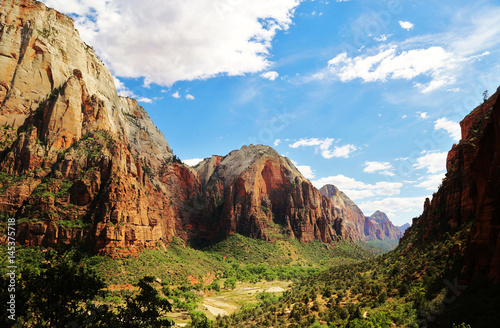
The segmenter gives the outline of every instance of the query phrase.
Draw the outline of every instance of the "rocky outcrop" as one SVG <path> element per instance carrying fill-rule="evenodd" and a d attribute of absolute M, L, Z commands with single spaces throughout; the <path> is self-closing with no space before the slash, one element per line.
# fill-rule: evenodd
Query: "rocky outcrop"
<path fill-rule="evenodd" d="M 351 239 L 343 227 L 342 221 L 336 215 L 330 201 L 319 193 L 308 180 L 303 177 L 292 163 L 287 158 L 280 156 L 272 147 L 257 145 L 251 145 L 232 152 L 225 157 L 213 156 L 201 162 L 196 168 L 203 189 L 211 203 L 211 208 L 218 220 L 215 227 L 225 235 L 229 235 L 236 232 L 250 237 L 271 240 L 280 235 L 285 234 L 302 241 L 320 240 L 326 243 L 341 239 Z"/>
<path fill-rule="evenodd" d="M 248 236 L 270 240 L 284 234 L 306 242 L 317 239 L 326 242 L 342 239 L 352 239 L 326 197 L 322 196 L 297 170 L 291 162 L 266 146 L 247 146 L 224 157 L 214 156 L 204 161 L 195 169 L 182 164 L 173 154 L 169 146 L 146 112 L 135 100 L 118 96 L 112 76 L 90 46 L 81 41 L 71 19 L 34 0 L 5 0 L 0 9 L 0 172 L 0 212 L 18 218 L 17 242 L 28 245 L 45 245 L 81 240 L 94 244 L 97 254 L 133 255 L 144 248 L 153 248 L 170 241 L 174 235 L 184 239 L 211 240 L 237 232 Z"/>
<path fill-rule="evenodd" d="M 395 227 L 389 219 L 386 214 L 380 211 L 377 211 L 367 218 L 366 216 L 365 227 L 365 238 L 371 238 L 369 240 L 374 240 L 373 237 L 374 236 L 379 240 L 389 239 L 390 240 L 399 240 L 402 235 L 401 231 L 396 227 Z"/>
<path fill-rule="evenodd" d="M 185 236 L 182 226 L 189 225 L 182 209 L 182 203 L 200 188 L 194 171 L 183 165 L 172 162 L 174 158 L 167 142 L 144 110 L 134 99 L 118 97 L 112 75 L 89 46 L 81 41 L 71 19 L 37 1 L 23 0 L 5 0 L 0 10 L 0 135 L 1 154 L 0 158 L 1 176 L 0 211 L 18 217 L 18 242 L 30 245 L 42 245 L 68 242 L 72 239 L 88 239 L 95 243 L 96 251 L 132 254 L 145 247 L 154 247 L 160 242 L 168 242 L 173 235 Z"/>
<path fill-rule="evenodd" d="M 469 246 L 461 252 L 465 255 L 465 264 L 463 272 L 467 276 L 487 276 L 495 281 L 500 282 L 500 105 L 498 98 L 499 90 L 495 94 L 475 109 L 460 123 L 462 130 L 462 138 L 459 144 L 453 146 L 447 157 L 447 173 L 442 185 L 432 198 L 425 201 L 423 214 L 414 220 L 412 226 L 409 230 L 418 229 L 419 242 L 424 243 L 431 240 L 440 238 L 445 232 L 458 230 L 465 224 L 472 224 Z"/>
<path fill-rule="evenodd" d="M 342 219 L 342 223 L 344 228 L 351 239 L 364 241 L 389 239 L 398 241 L 402 234 L 392 223 L 383 212 L 377 211 L 370 217 L 366 217 L 356 204 L 345 194 L 333 185 L 325 185 L 320 189 L 320 193 L 330 199 L 334 210 L 337 216 Z"/>
<path fill-rule="evenodd" d="M 356 204 L 345 194 L 333 185 L 325 185 L 319 190 L 321 194 L 330 199 L 333 209 L 338 217 L 342 218 L 343 227 L 352 240 L 365 240 L 365 232 L 364 228 L 365 220 L 365 216 Z"/>

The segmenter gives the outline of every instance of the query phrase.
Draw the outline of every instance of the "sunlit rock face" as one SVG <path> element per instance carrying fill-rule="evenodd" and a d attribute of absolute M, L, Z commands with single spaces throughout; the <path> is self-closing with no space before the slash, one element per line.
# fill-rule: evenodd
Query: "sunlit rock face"
<path fill-rule="evenodd" d="M 285 234 L 302 241 L 352 239 L 326 197 L 322 196 L 297 170 L 290 161 L 265 146 L 244 147 L 224 157 L 215 156 L 206 160 L 195 169 L 178 162 L 161 132 L 156 128 L 146 112 L 135 100 L 118 96 L 113 77 L 91 47 L 81 41 L 72 19 L 38 2 L 29 0 L 5 0 L 0 9 L 0 120 L 1 178 L 0 211 L 18 218 L 18 242 L 29 245 L 49 245 L 53 243 L 68 243 L 72 240 L 91 242 L 97 253 L 121 256 L 134 255 L 142 249 L 160 247 L 176 235 L 184 240 L 196 239 L 211 240 L 238 232 L 252 237 L 271 240 L 280 235 Z"/>
<path fill-rule="evenodd" d="M 379 211 L 375 212 L 372 216 L 366 217 L 356 204 L 345 194 L 333 185 L 325 185 L 320 189 L 320 193 L 330 199 L 337 216 L 342 219 L 344 227 L 351 239 L 365 241 L 390 239 L 388 240 L 399 240 L 402 234 L 392 223 L 384 213 Z"/>

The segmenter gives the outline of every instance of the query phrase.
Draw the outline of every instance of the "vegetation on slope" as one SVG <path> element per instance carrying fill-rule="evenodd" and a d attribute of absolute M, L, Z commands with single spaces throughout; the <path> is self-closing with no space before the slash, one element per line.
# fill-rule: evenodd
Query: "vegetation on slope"
<path fill-rule="evenodd" d="M 500 316 L 494 312 L 500 297 L 492 291 L 487 292 L 477 283 L 467 286 L 459 278 L 463 257 L 460 250 L 467 246 L 470 224 L 452 233 L 445 233 L 441 239 L 424 245 L 414 244 L 419 233 L 417 229 L 410 230 L 403 242 L 395 251 L 372 260 L 352 265 L 338 266 L 311 276 L 294 285 L 292 290 L 283 294 L 281 298 L 263 302 L 255 307 L 246 309 L 227 317 L 218 317 L 215 327 L 390 327 L 395 325 L 401 327 L 435 326 L 450 327 L 454 324 L 459 325 L 464 322 L 474 327 L 496 327 Z M 457 316 L 456 308 L 465 309 L 464 303 L 471 307 L 462 314 Z M 479 294 L 487 300 L 473 305 Z"/>
<path fill-rule="evenodd" d="M 166 309 L 191 313 L 192 326 L 211 324 L 204 313 L 197 311 L 200 307 L 200 295 L 210 290 L 215 294 L 222 289 L 232 290 L 239 281 L 251 284 L 261 281 L 288 280 L 299 280 L 333 265 L 343 265 L 374 257 L 354 244 L 345 242 L 332 245 L 328 245 L 317 242 L 302 244 L 296 240 L 284 239 L 272 243 L 236 235 L 204 249 L 194 249 L 185 245 L 180 239 L 175 238 L 169 246 L 155 250 L 145 250 L 135 257 L 113 259 L 108 257 L 92 256 L 88 249 L 76 245 L 46 249 L 39 247 L 17 247 L 16 264 L 20 270 L 17 278 L 18 302 L 27 305 L 19 308 L 17 325 L 46 326 L 57 327 L 66 325 L 73 316 L 80 327 L 94 326 L 113 327 L 120 319 L 123 323 L 125 310 L 146 311 L 146 307 L 132 304 L 139 301 L 140 295 L 154 286 L 159 293 L 152 298 L 166 308 L 154 315 L 157 319 L 166 318 Z M 7 256 L 0 260 L 2 282 L 6 283 Z M 85 313 L 93 313 L 100 310 L 98 318 L 86 324 Z M 5 290 L 0 297 L 4 299 L 10 297 Z M 263 294 L 260 298 L 267 299 L 269 295 Z M 159 279 L 146 278 L 151 275 Z M 6 246 L 1 247 L 6 254 Z"/>
<path fill-rule="evenodd" d="M 145 250 L 139 254 L 137 259 L 133 257 L 112 259 L 107 257 L 95 256 L 89 259 L 90 263 L 105 280 L 108 284 L 125 284 L 136 283 L 138 279 L 146 275 L 152 275 L 172 284 L 181 284 L 187 281 L 197 281 L 206 283 L 217 278 L 254 282 L 262 280 L 291 280 L 336 265 L 354 263 L 374 256 L 352 243 L 342 242 L 332 245 L 324 244 L 319 242 L 301 243 L 295 240 L 287 239 L 278 240 L 274 243 L 249 238 L 235 233 L 230 237 L 216 244 L 200 249 L 196 249 L 186 246 L 183 241 L 175 237 L 169 246 L 155 250 Z"/>

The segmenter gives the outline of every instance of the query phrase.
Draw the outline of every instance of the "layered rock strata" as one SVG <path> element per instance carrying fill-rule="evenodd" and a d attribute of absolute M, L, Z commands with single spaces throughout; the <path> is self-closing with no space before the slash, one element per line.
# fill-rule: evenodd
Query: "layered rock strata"
<path fill-rule="evenodd" d="M 338 217 L 342 219 L 343 225 L 348 234 L 352 239 L 364 241 L 379 240 L 389 239 L 390 240 L 399 240 L 402 234 L 392 223 L 384 213 L 379 211 L 375 212 L 372 216 L 366 217 L 360 209 L 348 196 L 333 185 L 325 185 L 320 189 L 320 193 L 330 199 L 335 212 Z"/>

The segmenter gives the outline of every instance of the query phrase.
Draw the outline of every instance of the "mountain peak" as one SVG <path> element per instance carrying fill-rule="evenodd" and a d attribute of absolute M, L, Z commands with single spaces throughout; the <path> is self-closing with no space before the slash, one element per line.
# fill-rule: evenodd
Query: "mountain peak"
<path fill-rule="evenodd" d="M 388 217 L 385 213 L 378 210 L 372 214 L 369 218 L 379 223 L 390 221 Z"/>

